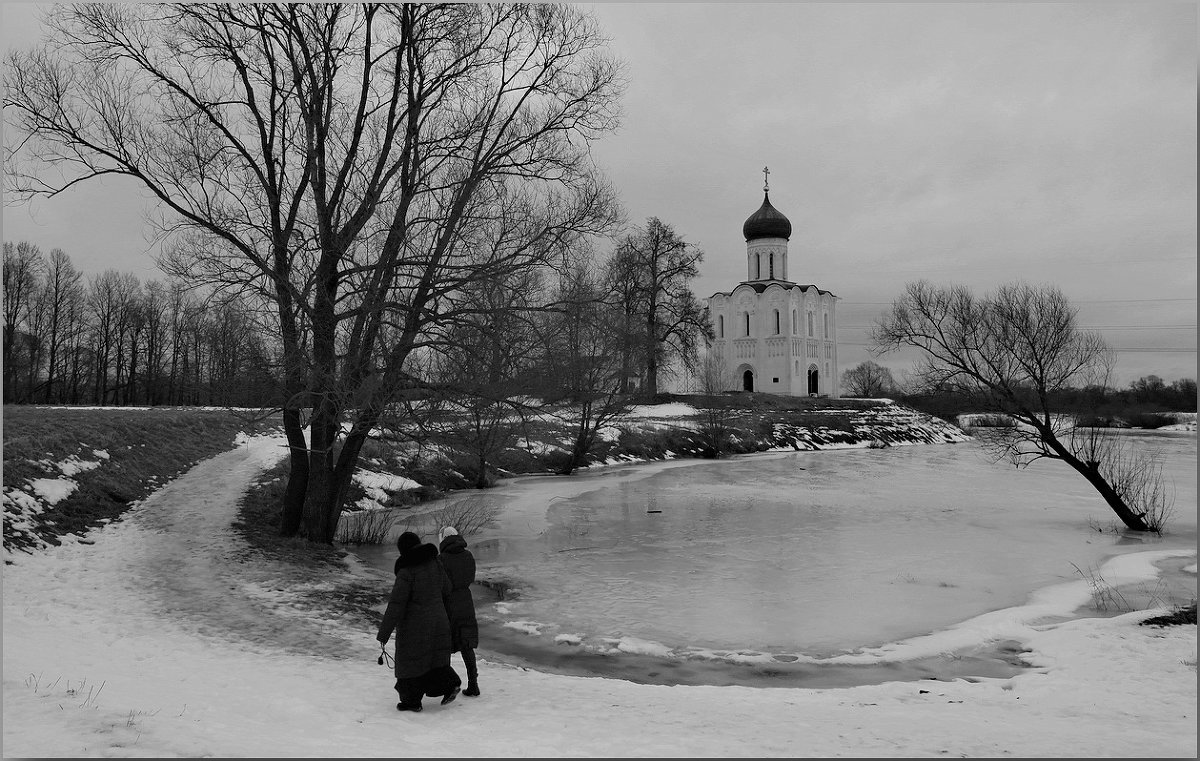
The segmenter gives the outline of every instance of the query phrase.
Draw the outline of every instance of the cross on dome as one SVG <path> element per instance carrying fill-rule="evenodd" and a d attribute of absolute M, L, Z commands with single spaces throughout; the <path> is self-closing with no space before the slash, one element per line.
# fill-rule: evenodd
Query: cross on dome
<path fill-rule="evenodd" d="M 769 192 L 769 168 L 765 165 L 763 170 L 764 176 L 764 192 Z"/>

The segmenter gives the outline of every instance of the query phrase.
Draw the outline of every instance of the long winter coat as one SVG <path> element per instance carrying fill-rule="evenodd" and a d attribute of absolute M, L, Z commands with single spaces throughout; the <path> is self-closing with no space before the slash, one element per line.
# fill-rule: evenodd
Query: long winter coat
<path fill-rule="evenodd" d="M 428 543 L 416 547 L 400 556 L 396 564 L 396 575 L 392 590 L 376 639 L 386 644 L 394 630 L 396 635 L 395 658 L 395 675 L 397 679 L 420 677 L 435 668 L 449 666 L 452 649 L 447 608 L 450 603 L 451 583 L 438 560 L 438 548 Z"/>
<path fill-rule="evenodd" d="M 479 636 L 474 604 L 470 586 L 474 582 L 476 570 L 474 557 L 467 547 L 462 535 L 448 535 L 440 544 L 441 551 L 440 560 L 451 582 L 452 590 L 448 607 L 451 626 L 453 651 L 458 652 L 463 648 L 476 649 L 479 643 Z"/>

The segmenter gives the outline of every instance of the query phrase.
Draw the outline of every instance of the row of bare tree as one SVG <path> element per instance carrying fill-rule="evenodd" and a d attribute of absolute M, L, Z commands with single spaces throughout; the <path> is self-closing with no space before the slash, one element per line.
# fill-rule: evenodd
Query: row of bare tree
<path fill-rule="evenodd" d="M 271 355 L 251 312 L 235 299 L 211 302 L 177 281 L 141 283 L 134 275 L 109 270 L 86 280 L 65 252 L 55 247 L 46 257 L 35 243 L 4 243 L 3 285 L 4 307 L 3 354 L 4 403 L 123 405 L 258 405 L 268 398 L 271 385 Z"/>

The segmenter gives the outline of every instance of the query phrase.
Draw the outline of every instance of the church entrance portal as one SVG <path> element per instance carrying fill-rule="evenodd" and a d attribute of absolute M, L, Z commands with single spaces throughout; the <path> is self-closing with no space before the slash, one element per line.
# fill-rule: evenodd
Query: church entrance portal
<path fill-rule="evenodd" d="M 746 370 L 743 374 L 743 390 L 749 392 L 754 392 L 754 381 L 753 372 L 750 370 Z"/>
<path fill-rule="evenodd" d="M 817 395 L 819 388 L 818 369 L 814 366 L 810 366 L 807 376 L 808 380 L 808 393 L 811 395 Z"/>

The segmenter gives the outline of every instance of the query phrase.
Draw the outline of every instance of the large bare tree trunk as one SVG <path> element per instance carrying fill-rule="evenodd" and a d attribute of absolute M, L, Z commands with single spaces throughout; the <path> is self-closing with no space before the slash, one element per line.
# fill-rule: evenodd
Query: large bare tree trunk
<path fill-rule="evenodd" d="M 309 454 L 302 424 L 300 409 L 288 406 L 283 409 L 282 414 L 285 434 L 289 448 L 289 468 L 281 512 L 280 531 L 283 536 L 290 537 L 298 534 L 302 522 L 305 496 L 308 490 L 309 464 Z"/>

